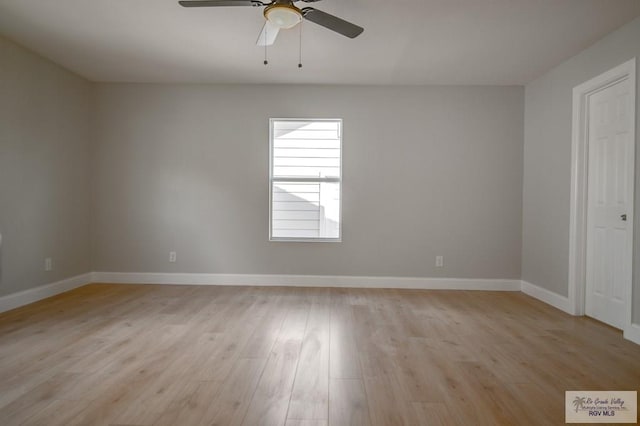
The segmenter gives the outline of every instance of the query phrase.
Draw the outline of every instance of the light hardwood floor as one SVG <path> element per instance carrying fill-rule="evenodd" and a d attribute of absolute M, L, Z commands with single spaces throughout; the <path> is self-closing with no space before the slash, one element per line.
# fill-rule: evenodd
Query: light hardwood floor
<path fill-rule="evenodd" d="M 330 425 L 449 425 L 545 425 L 564 424 L 564 390 L 640 390 L 640 347 L 623 339 L 620 332 L 588 318 L 574 318 L 520 293 L 496 292 L 284 288 L 102 285 L 94 284 L 0 315 L 0 425 L 213 425 L 256 424 L 293 426 Z"/>

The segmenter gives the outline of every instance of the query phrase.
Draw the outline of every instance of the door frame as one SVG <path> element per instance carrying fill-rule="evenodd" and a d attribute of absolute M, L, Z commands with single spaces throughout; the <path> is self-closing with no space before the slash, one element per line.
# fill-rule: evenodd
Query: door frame
<path fill-rule="evenodd" d="M 632 237 L 629 242 L 631 256 L 630 263 L 631 284 L 627 290 L 625 297 L 625 318 L 624 331 L 629 330 L 632 322 L 632 294 L 634 270 L 633 265 L 634 205 L 635 159 L 636 95 L 636 57 L 588 81 L 577 86 L 573 90 L 573 104 L 571 172 L 570 221 L 570 234 L 568 288 L 569 305 L 574 315 L 585 315 L 586 271 L 587 261 L 586 257 L 588 174 L 588 152 L 589 96 L 599 91 L 625 80 L 629 80 L 631 87 L 631 102 L 633 110 L 630 136 L 633 142 L 630 154 L 633 158 L 634 170 L 634 182 L 628 190 L 630 194 L 630 210 L 628 214 L 628 224 Z"/>

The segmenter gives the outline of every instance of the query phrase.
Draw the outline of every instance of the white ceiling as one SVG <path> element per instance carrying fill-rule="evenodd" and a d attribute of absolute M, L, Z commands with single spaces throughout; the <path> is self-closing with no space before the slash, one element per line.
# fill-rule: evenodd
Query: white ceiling
<path fill-rule="evenodd" d="M 263 23 L 262 8 L 242 7 L 216 8 L 182 8 L 173 0 L 0 0 L 0 33 L 93 81 L 130 82 L 375 84 L 439 84 L 518 85 L 526 83 L 588 46 L 609 32 L 640 15 L 640 0 L 325 0 L 312 4 L 298 3 L 298 7 L 311 6 L 363 26 L 366 31 L 353 41 L 307 21 L 303 27 L 303 69 L 298 69 L 298 29 L 281 32 L 275 46 L 268 50 L 270 65 L 263 66 L 264 49 L 256 46 L 255 42 Z"/>

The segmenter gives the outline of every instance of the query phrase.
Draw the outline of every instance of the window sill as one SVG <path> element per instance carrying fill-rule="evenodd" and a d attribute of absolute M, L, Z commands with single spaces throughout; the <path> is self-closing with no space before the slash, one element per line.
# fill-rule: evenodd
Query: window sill
<path fill-rule="evenodd" d="M 306 238 L 308 239 L 302 238 L 270 238 L 268 242 L 307 242 L 316 243 L 320 242 L 331 243 L 338 243 L 342 242 L 342 238 Z"/>

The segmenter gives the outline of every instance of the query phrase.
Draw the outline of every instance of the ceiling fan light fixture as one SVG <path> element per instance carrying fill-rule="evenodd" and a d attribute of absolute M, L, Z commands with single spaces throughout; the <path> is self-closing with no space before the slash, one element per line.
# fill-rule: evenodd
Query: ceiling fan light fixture
<path fill-rule="evenodd" d="M 302 18 L 301 11 L 293 5 L 283 4 L 273 4 L 265 8 L 264 13 L 265 18 L 274 25 L 281 29 L 289 29 L 301 22 Z"/>

